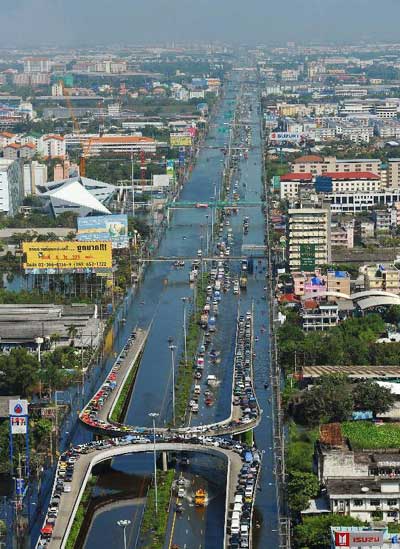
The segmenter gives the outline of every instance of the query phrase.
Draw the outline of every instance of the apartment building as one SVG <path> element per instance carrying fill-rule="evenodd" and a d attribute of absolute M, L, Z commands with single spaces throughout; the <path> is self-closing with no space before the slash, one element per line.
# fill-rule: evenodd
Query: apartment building
<path fill-rule="evenodd" d="M 396 118 L 398 110 L 397 105 L 393 104 L 387 104 L 389 103 L 382 105 L 376 105 L 375 108 L 375 113 L 378 118 L 383 119 L 387 119 Z"/>
<path fill-rule="evenodd" d="M 301 314 L 303 331 L 323 331 L 331 328 L 335 326 L 339 323 L 338 304 L 334 302 L 310 299 L 306 299 L 302 304 Z"/>
<path fill-rule="evenodd" d="M 396 208 L 386 208 L 382 209 L 375 209 L 372 213 L 373 218 L 375 226 L 375 232 L 390 232 L 392 228 L 397 225 L 397 212 Z"/>
<path fill-rule="evenodd" d="M 363 267 L 364 280 L 365 290 L 382 290 L 400 295 L 400 270 L 393 264 L 377 264 L 375 265 L 370 265 Z"/>
<path fill-rule="evenodd" d="M 347 223 L 345 224 L 336 224 L 331 226 L 331 247 L 340 247 L 350 249 L 354 248 L 354 227 L 353 223 Z"/>
<path fill-rule="evenodd" d="M 155 153 L 156 149 L 159 144 L 154 138 L 135 136 L 111 135 L 100 137 L 96 137 L 90 140 L 90 147 L 87 153 L 90 156 L 96 156 L 107 152 L 124 154 L 143 151 L 147 153 Z"/>
<path fill-rule="evenodd" d="M 35 57 L 29 57 L 24 59 L 23 63 L 23 67 L 24 73 L 43 73 L 50 72 L 51 67 L 51 63 L 49 59 L 45 58 Z"/>
<path fill-rule="evenodd" d="M 326 277 L 327 291 L 333 291 L 338 292 L 346 295 L 350 295 L 351 291 L 351 281 L 349 273 L 345 271 L 340 271 L 328 270 Z"/>
<path fill-rule="evenodd" d="M 20 162 L 16 160 L 0 158 L 0 210 L 8 215 L 13 216 L 17 214 L 23 200 L 24 192 L 22 171 Z"/>
<path fill-rule="evenodd" d="M 370 192 L 346 193 L 327 194 L 325 197 L 330 200 L 332 213 L 354 213 L 371 210 L 380 207 L 391 206 L 400 201 L 400 189 L 385 189 L 385 190 Z"/>
<path fill-rule="evenodd" d="M 306 296 L 306 298 L 320 299 L 326 297 L 326 291 L 332 291 L 339 292 L 343 294 L 350 295 L 350 275 L 344 271 L 328 271 L 324 276 L 320 270 L 316 269 L 314 274 L 307 274 L 303 272 L 296 272 L 292 273 L 293 287 L 293 292 L 297 297 Z"/>
<path fill-rule="evenodd" d="M 400 158 L 389 158 L 387 165 L 387 186 L 392 189 L 399 188 L 400 184 Z"/>
<path fill-rule="evenodd" d="M 291 165 L 291 171 L 295 173 L 311 173 L 314 175 L 323 175 L 329 172 L 369 172 L 380 176 L 381 172 L 381 159 L 338 159 L 335 157 L 323 157 L 316 155 L 307 155 L 295 159 Z"/>
<path fill-rule="evenodd" d="M 47 183 L 47 167 L 45 164 L 41 164 L 37 161 L 33 161 L 29 163 L 26 163 L 23 168 L 23 173 L 24 195 L 25 196 L 36 194 L 36 187 Z"/>
<path fill-rule="evenodd" d="M 36 148 L 34 144 L 28 143 L 23 144 L 17 143 L 10 143 L 3 148 L 3 157 L 5 158 L 14 160 L 19 158 L 28 159 L 32 158 L 36 152 Z"/>
<path fill-rule="evenodd" d="M 288 260 L 291 271 L 307 270 L 312 271 L 317 267 L 329 263 L 331 259 L 330 236 L 330 211 L 329 207 L 306 207 L 289 209 L 288 214 Z M 304 256 L 311 251 L 313 256 L 312 260 L 307 261 Z"/>
<path fill-rule="evenodd" d="M 316 177 L 315 188 L 317 192 L 331 193 L 360 192 L 372 192 L 382 190 L 382 185 L 380 176 L 371 172 L 363 171 L 353 171 L 355 172 L 345 171 L 340 172 L 327 172 L 322 175 Z"/>
<path fill-rule="evenodd" d="M 66 154 L 66 149 L 64 137 L 57 135 L 46 135 L 42 136 L 38 143 L 37 149 L 39 154 L 46 158 L 64 158 Z"/>
<path fill-rule="evenodd" d="M 335 444 L 327 444 L 319 440 L 315 447 L 315 459 L 319 480 L 326 488 L 325 498 L 327 505 L 331 512 L 345 514 L 364 521 L 379 520 L 386 522 L 398 521 L 400 508 L 400 456 L 398 452 L 392 452 L 376 450 L 371 452 L 353 451 L 345 441 L 335 440 Z"/>
<path fill-rule="evenodd" d="M 313 177 L 311 173 L 288 173 L 280 176 L 280 199 L 293 199 L 298 197 L 299 192 L 300 188 L 306 185 L 313 186 Z"/>

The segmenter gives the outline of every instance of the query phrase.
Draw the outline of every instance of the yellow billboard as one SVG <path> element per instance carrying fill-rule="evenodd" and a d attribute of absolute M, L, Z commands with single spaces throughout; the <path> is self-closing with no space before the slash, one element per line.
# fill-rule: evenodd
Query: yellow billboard
<path fill-rule="evenodd" d="M 87 241 L 83 242 L 73 241 L 51 241 L 47 242 L 22 242 L 23 253 L 26 254 L 26 260 L 23 267 L 27 270 L 49 271 L 47 270 L 81 270 L 112 269 L 112 245 L 111 241 Z"/>
<path fill-rule="evenodd" d="M 191 146 L 192 144 L 192 137 L 190 134 L 182 133 L 171 133 L 170 136 L 170 146 L 172 147 Z"/>

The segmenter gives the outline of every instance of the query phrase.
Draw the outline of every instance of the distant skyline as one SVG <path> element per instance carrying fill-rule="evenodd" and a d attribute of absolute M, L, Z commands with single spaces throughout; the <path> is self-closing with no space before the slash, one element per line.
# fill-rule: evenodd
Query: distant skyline
<path fill-rule="evenodd" d="M 0 47 L 14 46 L 23 47 L 47 45 L 62 46 L 121 43 L 129 44 L 171 42 L 213 42 L 218 41 L 250 44 L 293 41 L 306 42 L 335 42 L 354 43 L 358 41 L 400 41 L 398 22 L 400 18 L 400 0 L 247 0 L 152 0 L 145 2 L 130 0 L 15 0 L 1 6 L 0 17 L 2 32 L 0 38 Z"/>

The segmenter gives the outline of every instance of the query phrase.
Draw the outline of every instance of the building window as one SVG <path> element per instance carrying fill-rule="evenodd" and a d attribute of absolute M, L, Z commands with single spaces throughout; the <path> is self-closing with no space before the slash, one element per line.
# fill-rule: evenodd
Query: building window
<path fill-rule="evenodd" d="M 387 505 L 392 507 L 397 506 L 397 499 L 388 499 L 387 501 Z"/>
<path fill-rule="evenodd" d="M 370 501 L 370 505 L 373 506 L 379 506 L 380 504 L 380 500 L 378 499 L 371 499 Z"/>

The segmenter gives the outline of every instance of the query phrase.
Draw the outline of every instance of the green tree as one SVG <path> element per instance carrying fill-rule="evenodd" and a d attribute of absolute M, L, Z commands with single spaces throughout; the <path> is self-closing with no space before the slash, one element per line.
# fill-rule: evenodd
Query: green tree
<path fill-rule="evenodd" d="M 294 417 L 300 423 L 306 425 L 316 425 L 322 422 L 340 422 L 349 418 L 353 410 L 354 403 L 351 385 L 345 376 L 339 375 L 329 375 L 321 377 L 318 384 L 314 386 L 309 390 L 303 391 L 298 402 L 294 406 Z"/>
<path fill-rule="evenodd" d="M 312 473 L 297 471 L 292 471 L 289 476 L 288 487 L 288 499 L 291 511 L 296 514 L 306 508 L 310 499 L 315 498 L 319 492 L 319 483 L 317 477 Z"/>
<path fill-rule="evenodd" d="M 18 348 L 12 350 L 9 355 L 4 355 L 0 356 L 0 394 L 7 395 L 19 394 L 21 396 L 27 396 L 29 390 L 33 388 L 38 381 L 39 377 L 39 364 L 36 355 L 29 354 L 26 349 Z"/>
<path fill-rule="evenodd" d="M 293 539 L 296 549 L 329 549 L 331 546 L 331 541 L 330 526 L 363 526 L 362 521 L 346 515 L 330 514 L 315 516 L 304 517 L 302 522 L 295 527 Z"/>
<path fill-rule="evenodd" d="M 384 315 L 383 315 L 386 322 L 396 325 L 398 325 L 400 321 L 400 306 L 398 305 L 393 305 L 391 306 L 385 310 Z"/>
<path fill-rule="evenodd" d="M 71 340 L 71 345 L 74 346 L 75 342 L 75 338 L 76 338 L 78 334 L 78 330 L 76 326 L 74 325 L 69 325 L 67 328 L 67 332 L 68 336 Z"/>
<path fill-rule="evenodd" d="M 354 404 L 355 409 L 360 410 L 369 410 L 373 412 L 374 417 L 378 414 L 385 413 L 393 406 L 396 399 L 395 398 L 390 389 L 381 386 L 375 382 L 368 380 L 356 384 L 353 392 Z"/>

